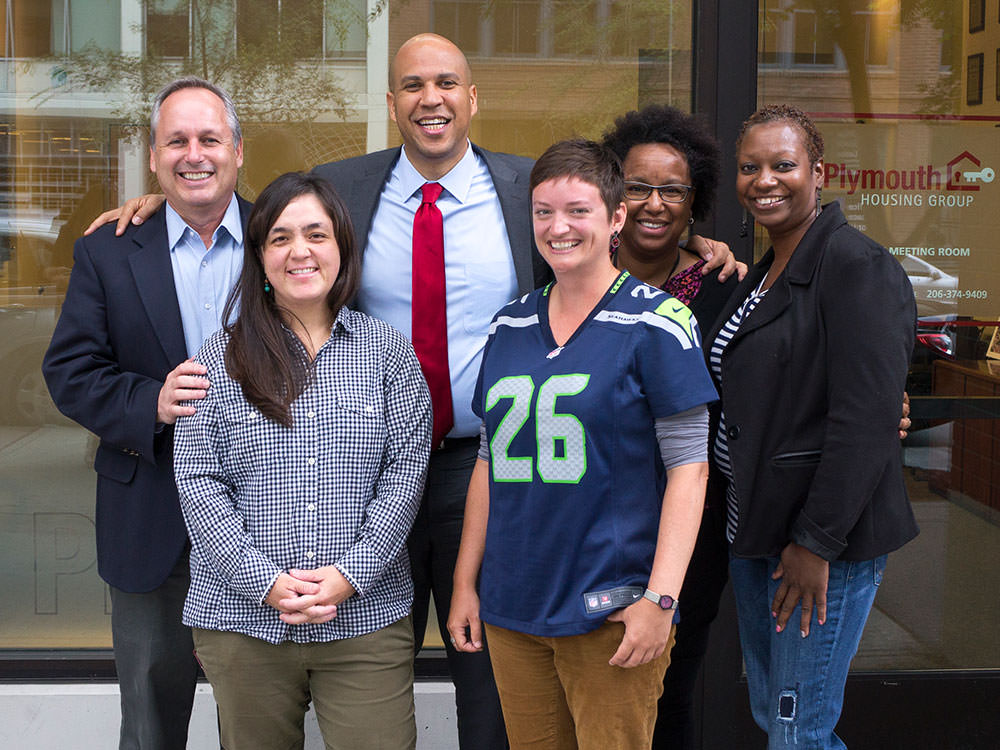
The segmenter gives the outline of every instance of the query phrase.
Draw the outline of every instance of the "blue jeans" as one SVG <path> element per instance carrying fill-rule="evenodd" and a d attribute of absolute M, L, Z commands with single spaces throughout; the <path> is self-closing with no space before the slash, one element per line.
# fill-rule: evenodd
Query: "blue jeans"
<path fill-rule="evenodd" d="M 769 735 L 768 749 L 794 748 L 814 750 L 833 750 L 847 747 L 834 731 L 842 709 L 844 690 L 850 663 L 855 654 L 886 563 L 885 555 L 863 562 L 837 561 L 830 563 L 826 622 L 820 627 L 814 613 L 808 637 L 801 638 L 799 624 L 800 610 L 797 606 L 785 630 L 778 634 L 771 613 L 771 603 L 780 582 L 770 579 L 780 560 L 776 557 L 757 559 L 730 558 L 730 572 L 737 604 L 740 638 L 747 676 L 752 713 L 756 723 Z"/>

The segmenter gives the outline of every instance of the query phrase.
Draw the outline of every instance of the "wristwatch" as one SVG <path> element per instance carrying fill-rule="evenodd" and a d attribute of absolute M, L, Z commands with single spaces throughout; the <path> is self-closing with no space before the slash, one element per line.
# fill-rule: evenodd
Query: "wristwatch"
<path fill-rule="evenodd" d="M 661 595 L 654 592 L 647 587 L 644 592 L 643 597 L 655 603 L 663 610 L 676 610 L 679 605 L 679 601 L 670 595 Z"/>

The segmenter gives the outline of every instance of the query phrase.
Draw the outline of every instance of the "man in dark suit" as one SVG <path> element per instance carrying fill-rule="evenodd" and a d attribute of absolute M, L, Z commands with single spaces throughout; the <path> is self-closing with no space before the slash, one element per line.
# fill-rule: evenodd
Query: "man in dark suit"
<path fill-rule="evenodd" d="M 51 395 L 61 411 L 101 438 L 94 465 L 98 474 L 96 522 L 99 573 L 111 587 L 113 643 L 121 693 L 122 718 L 119 748 L 184 749 L 197 674 L 190 631 L 180 623 L 189 580 L 187 535 L 180 511 L 173 473 L 173 425 L 178 416 L 195 413 L 182 401 L 202 398 L 208 385 L 202 366 L 190 360 L 206 337 L 219 328 L 222 306 L 241 269 L 243 230 L 250 205 L 234 196 L 238 168 L 242 163 L 242 139 L 235 109 L 227 94 L 203 80 L 189 78 L 171 82 L 155 99 L 150 128 L 150 164 L 168 200 L 144 225 L 131 227 L 119 238 L 110 225 L 75 242 L 73 268 L 63 309 L 42 367 Z"/>
<path fill-rule="evenodd" d="M 443 219 L 444 280 L 447 348 L 451 420 L 440 432 L 445 435 L 432 452 L 423 502 L 408 544 L 416 591 L 413 620 L 418 650 L 423 640 L 431 591 L 455 689 L 460 746 L 465 750 L 504 748 L 507 742 L 488 654 L 459 654 L 450 643 L 445 625 L 450 604 L 453 571 L 461 535 L 465 496 L 478 445 L 478 422 L 470 408 L 486 333 L 493 313 L 509 300 L 547 281 L 548 269 L 533 247 L 528 179 L 532 163 L 528 158 L 490 152 L 469 143 L 469 124 L 477 109 L 477 94 L 466 59 L 455 45 L 438 35 L 421 34 L 404 43 L 391 63 L 387 104 L 404 142 L 404 146 L 317 167 L 314 171 L 330 181 L 347 203 L 363 253 L 363 277 L 356 307 L 394 325 L 417 342 L 413 325 L 419 325 L 411 272 L 414 217 L 420 204 L 423 183 L 440 183 L 443 192 L 436 202 Z M 436 400 L 434 409 L 439 416 L 443 406 Z"/>

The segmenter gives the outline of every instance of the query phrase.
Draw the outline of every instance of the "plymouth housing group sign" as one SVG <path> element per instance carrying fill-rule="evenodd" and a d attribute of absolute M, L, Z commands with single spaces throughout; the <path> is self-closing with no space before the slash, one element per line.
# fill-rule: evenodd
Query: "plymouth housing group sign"
<path fill-rule="evenodd" d="M 961 316 L 987 320 L 1000 319 L 1000 181 L 996 172 L 1000 169 L 1000 118 L 971 118 L 928 116 L 875 116 L 827 121 L 828 115 L 818 118 L 827 142 L 823 200 L 840 199 L 849 222 L 886 247 L 899 259 L 914 286 L 919 316 Z"/>

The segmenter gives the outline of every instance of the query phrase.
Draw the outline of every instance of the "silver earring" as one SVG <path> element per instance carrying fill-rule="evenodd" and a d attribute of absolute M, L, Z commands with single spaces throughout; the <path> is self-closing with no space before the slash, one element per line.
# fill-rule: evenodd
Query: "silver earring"
<path fill-rule="evenodd" d="M 687 220 L 688 225 L 692 225 L 694 224 L 694 220 L 693 217 L 689 217 L 688 222 Z"/>
<path fill-rule="evenodd" d="M 821 189 L 818 189 L 816 195 L 816 212 L 817 216 L 821 211 L 822 209 L 821 200 Z"/>

